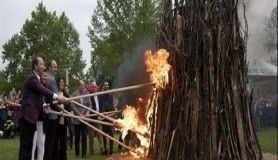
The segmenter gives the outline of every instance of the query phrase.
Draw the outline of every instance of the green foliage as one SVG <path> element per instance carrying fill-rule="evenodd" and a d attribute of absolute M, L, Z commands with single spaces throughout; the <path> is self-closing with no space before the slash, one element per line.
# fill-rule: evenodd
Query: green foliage
<path fill-rule="evenodd" d="M 70 74 L 70 83 L 73 83 L 74 79 L 80 79 L 83 75 L 83 70 L 85 66 L 85 63 L 82 59 L 82 52 L 79 46 L 79 35 L 75 28 L 64 13 L 59 16 L 57 16 L 55 12 L 48 12 L 41 2 L 40 2 L 35 11 L 33 11 L 31 15 L 31 19 L 27 19 L 20 32 L 20 33 L 14 35 L 8 42 L 3 45 L 3 49 L 4 49 L 2 57 L 4 61 L 8 61 L 8 65 L 5 71 L 8 81 L 17 89 L 21 89 L 26 76 L 31 70 L 31 62 L 33 58 L 37 56 L 41 56 L 45 60 L 46 66 L 48 62 L 52 59 L 56 60 L 58 64 L 58 76 L 65 76 L 65 70 L 68 69 Z"/>
<path fill-rule="evenodd" d="M 157 0 L 151 0 L 147 1 L 143 0 L 128 0 L 124 1 L 116 0 L 98 0 L 96 9 L 95 9 L 91 18 L 91 26 L 89 26 L 89 36 L 92 49 L 91 54 L 91 67 L 87 74 L 87 78 L 92 79 L 92 75 L 97 81 L 102 81 L 105 79 L 112 80 L 117 67 L 122 63 L 124 56 L 130 55 L 134 47 L 140 40 L 145 39 L 149 39 L 154 40 L 156 31 L 156 27 L 158 24 L 161 11 L 160 5 L 161 1 Z"/>
<path fill-rule="evenodd" d="M 8 85 L 9 87 L 8 82 L 5 75 L 4 71 L 0 70 L 0 95 L 4 94 L 2 93 L 7 94 L 8 92 Z"/>

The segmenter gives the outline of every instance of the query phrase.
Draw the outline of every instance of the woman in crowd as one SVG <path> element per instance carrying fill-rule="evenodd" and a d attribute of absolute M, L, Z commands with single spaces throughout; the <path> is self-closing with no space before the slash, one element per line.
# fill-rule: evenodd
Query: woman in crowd
<path fill-rule="evenodd" d="M 57 129 L 58 139 L 58 143 L 57 150 L 55 150 L 59 153 L 55 155 L 60 156 L 56 158 L 58 159 L 61 160 L 67 160 L 67 155 L 66 151 L 67 147 L 67 123 L 69 123 L 70 119 L 66 118 L 62 116 L 61 115 L 58 121 Z M 69 95 L 68 91 L 65 86 L 64 80 L 60 78 L 57 82 L 58 82 L 58 94 L 63 96 L 65 97 L 69 97 Z M 70 112 L 70 105 L 66 103 L 64 104 L 59 105 L 64 109 Z"/>

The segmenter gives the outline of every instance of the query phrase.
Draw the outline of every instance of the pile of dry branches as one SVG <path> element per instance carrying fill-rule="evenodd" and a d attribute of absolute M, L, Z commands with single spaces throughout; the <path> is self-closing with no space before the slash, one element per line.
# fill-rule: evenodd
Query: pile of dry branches
<path fill-rule="evenodd" d="M 164 14 L 157 43 L 159 48 L 164 48 L 170 52 L 170 62 L 172 69 L 170 76 L 170 83 L 160 96 L 158 102 L 156 126 L 153 133 L 154 137 L 151 145 L 150 158 L 158 160 L 184 160 L 208 159 L 213 160 L 221 159 L 240 160 L 258 160 L 262 157 L 254 129 L 250 110 L 251 102 L 251 97 L 247 89 L 246 41 L 247 25 L 246 22 L 243 28 L 239 20 L 238 9 L 239 4 L 237 0 L 165 0 L 164 9 Z"/>

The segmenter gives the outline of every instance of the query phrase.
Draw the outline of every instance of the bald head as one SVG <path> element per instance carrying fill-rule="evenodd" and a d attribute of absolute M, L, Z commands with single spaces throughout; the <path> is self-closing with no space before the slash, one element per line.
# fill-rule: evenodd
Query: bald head
<path fill-rule="evenodd" d="M 40 57 L 35 57 L 33 61 L 32 62 L 32 66 L 33 70 L 35 70 L 40 76 L 42 74 L 45 68 L 43 59 Z"/>
<path fill-rule="evenodd" d="M 57 72 L 58 67 L 56 61 L 55 60 L 51 60 L 48 65 L 48 69 L 51 74 L 55 75 Z"/>
<path fill-rule="evenodd" d="M 83 80 L 79 80 L 78 82 L 79 90 L 82 94 L 83 93 L 85 92 L 85 84 Z"/>
<path fill-rule="evenodd" d="M 109 90 L 109 83 L 106 81 L 105 81 L 103 86 L 103 90 Z"/>

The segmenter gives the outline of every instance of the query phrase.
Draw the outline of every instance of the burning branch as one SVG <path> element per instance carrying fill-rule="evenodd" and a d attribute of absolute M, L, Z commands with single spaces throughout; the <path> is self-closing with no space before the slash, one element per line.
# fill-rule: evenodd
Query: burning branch
<path fill-rule="evenodd" d="M 64 110 L 58 105 L 58 107 L 64 111 L 61 111 L 66 113 L 63 113 L 52 111 L 48 108 L 50 107 L 45 107 L 44 110 L 46 114 L 50 113 L 69 117 L 74 118 L 76 119 L 90 128 L 112 140 L 118 144 L 122 146 L 130 151 L 135 154 L 140 154 L 137 150 L 128 146 L 107 134 L 93 126 L 88 123 L 89 122 L 83 121 L 85 120 L 90 121 L 96 123 L 107 125 L 112 125 L 113 127 L 113 124 L 103 122 L 90 119 L 78 116 L 73 115 L 69 112 L 65 110 Z"/>
<path fill-rule="evenodd" d="M 123 128 L 125 125 L 122 123 L 120 123 L 115 119 L 111 117 L 107 116 L 88 107 L 75 101 L 71 101 L 71 102 L 92 112 L 100 117 L 101 117 L 108 120 L 112 122 L 116 128 Z M 135 127 L 134 129 L 130 129 L 130 131 L 135 132 L 133 133 L 140 134 L 142 136 L 146 137 L 150 137 L 150 135 L 149 134 L 145 132 L 142 132 L 138 131 Z"/>

